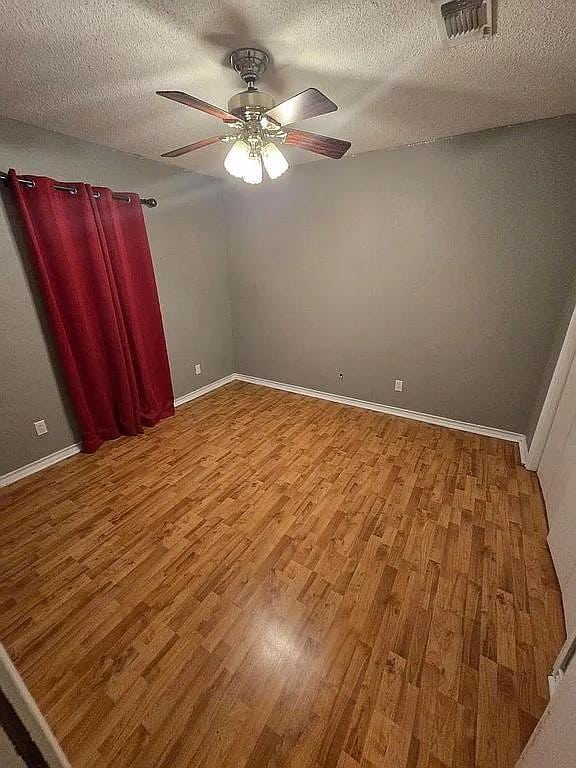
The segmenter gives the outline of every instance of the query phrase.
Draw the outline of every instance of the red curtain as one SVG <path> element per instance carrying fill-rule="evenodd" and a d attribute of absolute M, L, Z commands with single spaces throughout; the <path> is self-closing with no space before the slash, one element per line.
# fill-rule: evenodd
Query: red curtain
<path fill-rule="evenodd" d="M 17 181 L 15 172 L 10 170 L 10 181 L 24 225 L 44 301 L 53 330 L 64 374 L 81 431 L 83 451 L 93 452 L 106 440 L 142 433 L 143 429 L 174 413 L 172 385 L 153 266 L 140 202 L 137 195 L 126 193 L 131 202 L 114 199 L 110 190 L 80 183 L 57 182 L 47 177 L 25 176 L 35 184 L 31 188 Z M 58 190 L 56 186 L 75 187 L 75 193 Z"/>

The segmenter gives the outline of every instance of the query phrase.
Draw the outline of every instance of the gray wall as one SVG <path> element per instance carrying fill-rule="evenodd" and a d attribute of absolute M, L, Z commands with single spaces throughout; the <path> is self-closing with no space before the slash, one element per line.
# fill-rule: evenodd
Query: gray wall
<path fill-rule="evenodd" d="M 244 373 L 466 421 L 526 433 L 554 339 L 576 266 L 576 117 L 570 117 L 479 133 L 415 147 L 369 153 L 336 162 L 328 160 L 291 169 L 281 180 L 256 187 L 227 182 L 225 196 L 229 234 L 229 258 L 237 370 Z M 392 391 L 395 377 L 406 381 L 403 394 Z"/>
<path fill-rule="evenodd" d="M 13 121 L 0 119 L 0 169 L 15 168 L 18 172 L 49 175 L 62 180 L 80 180 L 157 197 L 160 205 L 155 209 L 144 209 L 159 290 L 175 393 L 180 396 L 233 371 L 233 351 L 227 273 L 225 233 L 220 181 L 121 153 Z M 0 475 L 75 442 L 77 438 L 63 387 L 59 385 L 58 367 L 44 324 L 42 309 L 36 295 L 9 190 L 3 190 L 0 208 L 0 388 Z M 39 439 L 34 433 L 33 420 L 46 419 L 49 433 Z M 201 362 L 203 375 L 194 376 L 194 362 Z"/>
<path fill-rule="evenodd" d="M 176 396 L 235 371 L 496 427 L 529 433 L 533 427 L 574 300 L 576 228 L 576 117 L 567 117 L 466 136 L 416 147 L 370 153 L 337 162 L 327 160 L 291 169 L 281 180 L 254 188 L 227 182 L 223 212 L 222 182 L 0 118 L 0 168 L 80 180 L 158 197 L 159 208 L 144 211 L 154 258 Z M 74 424 L 27 261 L 9 191 L 5 190 L 0 215 L 0 389 L 0 475 L 77 441 Z M 44 417 L 50 433 L 36 438 L 32 422 Z M 394 378 L 405 379 L 405 392 L 393 392 Z M 204 374 L 194 377 L 193 364 L 200 360 Z M 233 306 L 231 324 L 229 282 Z"/>

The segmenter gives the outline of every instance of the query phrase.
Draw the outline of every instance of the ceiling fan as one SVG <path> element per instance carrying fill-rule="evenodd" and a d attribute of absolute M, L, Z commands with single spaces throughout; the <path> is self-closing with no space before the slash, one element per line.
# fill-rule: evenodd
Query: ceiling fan
<path fill-rule="evenodd" d="M 228 112 L 180 91 L 158 91 L 157 94 L 221 119 L 229 128 L 229 133 L 222 136 L 213 136 L 162 154 L 162 157 L 177 157 L 220 141 L 233 144 L 224 161 L 224 168 L 232 175 L 252 184 L 261 184 L 263 176 L 262 165 L 271 179 L 277 178 L 287 170 L 288 163 L 277 144 L 297 147 L 334 159 L 340 159 L 351 146 L 350 142 L 288 127 L 296 122 L 335 111 L 338 106 L 316 88 L 309 88 L 277 105 L 270 95 L 257 89 L 256 82 L 268 67 L 269 57 L 265 52 L 256 48 L 242 48 L 231 52 L 230 63 L 247 85 L 247 89 L 232 96 L 228 103 Z"/>

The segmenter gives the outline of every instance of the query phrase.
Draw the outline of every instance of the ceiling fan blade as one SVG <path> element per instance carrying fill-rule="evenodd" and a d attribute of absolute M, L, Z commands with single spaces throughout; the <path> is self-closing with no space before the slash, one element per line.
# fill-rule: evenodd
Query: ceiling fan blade
<path fill-rule="evenodd" d="M 335 159 L 340 159 L 348 150 L 351 146 L 351 142 L 295 129 L 288 129 L 285 141 L 285 144 L 303 149 Z"/>
<path fill-rule="evenodd" d="M 218 107 L 210 104 L 180 91 L 157 91 L 156 94 L 203 112 L 227 122 L 241 122 L 241 118 L 238 117 Z"/>
<path fill-rule="evenodd" d="M 302 92 L 273 107 L 264 114 L 284 126 L 296 122 L 332 112 L 338 109 L 337 105 L 315 88 L 309 88 Z"/>
<path fill-rule="evenodd" d="M 217 136 L 213 136 L 179 148 L 163 154 L 160 157 L 172 158 L 180 156 L 193 151 L 210 145 L 219 142 L 221 137 Z"/>

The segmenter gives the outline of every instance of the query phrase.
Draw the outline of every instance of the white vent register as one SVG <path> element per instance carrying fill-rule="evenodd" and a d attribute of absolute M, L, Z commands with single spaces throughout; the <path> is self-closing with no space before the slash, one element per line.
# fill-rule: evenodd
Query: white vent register
<path fill-rule="evenodd" d="M 483 38 L 493 34 L 493 17 L 492 0 L 432 0 L 441 38 L 446 46 L 458 45 L 479 38 Z"/>

